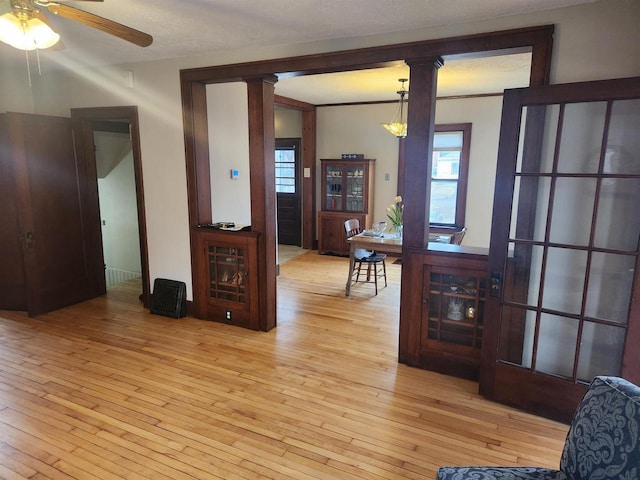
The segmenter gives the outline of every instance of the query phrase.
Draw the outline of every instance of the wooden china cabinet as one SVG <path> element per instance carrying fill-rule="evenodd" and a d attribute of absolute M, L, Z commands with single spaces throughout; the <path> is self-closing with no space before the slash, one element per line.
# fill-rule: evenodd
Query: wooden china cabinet
<path fill-rule="evenodd" d="M 344 224 L 346 220 L 354 218 L 358 219 L 363 229 L 371 225 L 373 213 L 373 190 L 375 174 L 375 159 L 351 159 L 347 160 L 331 159 L 321 159 L 321 210 L 318 215 L 318 252 L 322 254 L 331 253 L 339 255 L 348 255 L 349 251 Z"/>

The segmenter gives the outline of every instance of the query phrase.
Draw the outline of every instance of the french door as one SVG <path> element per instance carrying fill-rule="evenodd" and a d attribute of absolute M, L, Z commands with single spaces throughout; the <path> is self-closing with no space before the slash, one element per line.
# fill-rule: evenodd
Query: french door
<path fill-rule="evenodd" d="M 489 263 L 490 275 L 490 296 L 487 303 L 480 389 L 487 397 L 560 420 L 569 420 L 587 385 L 597 375 L 614 375 L 640 382 L 640 295 L 639 252 L 640 226 L 640 78 L 625 79 L 518 89 L 505 92 L 496 182 Z"/>

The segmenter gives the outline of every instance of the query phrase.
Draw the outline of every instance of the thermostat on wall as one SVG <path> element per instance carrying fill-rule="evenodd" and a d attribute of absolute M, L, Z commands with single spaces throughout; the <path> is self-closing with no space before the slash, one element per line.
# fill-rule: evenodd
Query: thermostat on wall
<path fill-rule="evenodd" d="M 230 175 L 231 179 L 238 179 L 239 177 L 239 170 L 237 169 L 231 169 L 230 171 Z"/>

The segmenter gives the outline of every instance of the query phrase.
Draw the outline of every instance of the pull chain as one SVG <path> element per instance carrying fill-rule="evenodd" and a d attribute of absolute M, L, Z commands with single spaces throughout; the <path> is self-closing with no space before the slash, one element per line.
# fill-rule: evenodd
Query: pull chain
<path fill-rule="evenodd" d="M 31 87 L 32 86 L 30 68 L 28 51 L 26 49 L 25 51 L 25 55 L 27 67 L 28 81 L 29 87 Z"/>

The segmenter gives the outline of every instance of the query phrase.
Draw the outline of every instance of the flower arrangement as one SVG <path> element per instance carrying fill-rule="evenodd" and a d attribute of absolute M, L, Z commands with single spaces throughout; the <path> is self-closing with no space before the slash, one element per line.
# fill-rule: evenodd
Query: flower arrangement
<path fill-rule="evenodd" d="M 402 227 L 403 223 L 403 214 L 404 204 L 401 196 L 397 195 L 399 196 L 394 197 L 394 203 L 390 205 L 387 209 L 387 217 L 390 221 L 394 227 Z"/>

